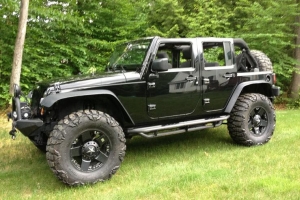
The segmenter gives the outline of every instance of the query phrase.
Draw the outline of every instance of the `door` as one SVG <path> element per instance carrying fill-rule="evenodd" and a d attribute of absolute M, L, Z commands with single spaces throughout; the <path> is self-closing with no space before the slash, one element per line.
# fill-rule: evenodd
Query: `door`
<path fill-rule="evenodd" d="M 202 100 L 204 112 L 220 112 L 225 106 L 233 90 L 237 83 L 236 70 L 237 72 L 234 62 L 233 43 L 230 41 L 224 41 L 212 42 L 208 41 L 206 42 L 202 42 L 203 54 L 202 67 L 202 84 L 203 98 Z"/>
<path fill-rule="evenodd" d="M 165 71 L 150 74 L 150 76 L 155 77 L 150 79 L 147 83 L 148 87 L 147 94 L 147 105 L 148 115 L 152 118 L 164 118 L 191 114 L 195 109 L 200 99 L 199 72 L 195 67 L 194 63 L 195 63 L 194 53 L 197 49 L 193 49 L 192 43 L 182 42 L 162 42 L 158 45 L 161 47 L 157 50 L 156 59 L 168 58 L 170 65 L 169 69 Z"/>

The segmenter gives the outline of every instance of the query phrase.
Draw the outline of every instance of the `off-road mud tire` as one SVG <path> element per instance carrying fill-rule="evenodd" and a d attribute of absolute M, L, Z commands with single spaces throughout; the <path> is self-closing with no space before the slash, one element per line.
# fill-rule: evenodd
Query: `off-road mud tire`
<path fill-rule="evenodd" d="M 231 137 L 236 143 L 248 146 L 259 145 L 266 143 L 270 140 L 274 132 L 276 119 L 275 110 L 270 100 L 265 96 L 261 94 L 254 93 L 242 94 L 238 99 L 236 103 L 231 112 L 230 117 L 228 120 L 228 130 Z"/>
<path fill-rule="evenodd" d="M 100 111 L 92 110 L 85 110 L 71 113 L 58 122 L 58 123 L 50 134 L 47 144 L 47 151 L 46 156 L 48 164 L 55 175 L 63 182 L 69 185 L 81 185 L 93 183 L 100 181 L 104 181 L 110 178 L 119 169 L 120 165 L 124 158 L 126 147 L 125 142 L 126 142 L 122 128 L 114 118 Z"/>

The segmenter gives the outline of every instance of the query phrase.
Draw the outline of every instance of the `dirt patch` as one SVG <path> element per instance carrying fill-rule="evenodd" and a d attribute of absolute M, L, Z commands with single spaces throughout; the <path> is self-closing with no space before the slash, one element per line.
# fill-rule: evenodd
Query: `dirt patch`
<path fill-rule="evenodd" d="M 287 109 L 286 104 L 275 104 L 274 106 L 276 110 L 283 110 Z"/>
<path fill-rule="evenodd" d="M 0 130 L 5 130 L 9 131 L 11 129 L 12 125 L 11 123 L 12 123 L 11 119 L 9 122 L 7 119 L 7 117 L 2 117 L 1 115 L 0 120 Z"/>
<path fill-rule="evenodd" d="M 11 128 L 11 122 L 12 122 L 11 120 L 9 121 L 8 122 L 7 113 L 11 112 L 11 108 L 9 106 L 9 108 L 1 110 L 0 111 L 0 130 L 5 130 L 9 131 Z"/>

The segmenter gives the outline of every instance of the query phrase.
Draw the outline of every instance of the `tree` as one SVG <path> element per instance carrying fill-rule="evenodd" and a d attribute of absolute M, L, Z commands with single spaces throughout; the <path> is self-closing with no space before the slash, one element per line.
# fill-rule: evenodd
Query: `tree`
<path fill-rule="evenodd" d="M 13 88 L 14 84 L 18 84 L 19 86 L 20 81 L 23 52 L 25 40 L 26 30 L 28 15 L 29 0 L 22 0 L 21 2 L 20 13 L 18 29 L 18 32 L 15 45 L 14 56 L 13 62 L 12 69 L 10 84 L 10 94 L 13 95 Z"/>
<path fill-rule="evenodd" d="M 140 0 L 103 0 L 99 1 L 87 0 L 30 0 L 30 9 L 28 13 L 26 43 L 22 60 L 21 86 L 23 91 L 27 92 L 38 82 L 56 77 L 63 77 L 83 73 L 88 73 L 90 69 L 104 70 L 110 54 L 116 43 L 141 37 L 158 35 L 165 37 L 240 37 L 245 39 L 251 48 L 261 50 L 267 54 L 272 60 L 279 84 L 287 92 L 295 65 L 294 22 L 297 13 L 299 17 L 299 0 L 283 0 L 279 1 L 267 0 L 262 1 L 252 0 L 238 0 L 234 1 L 222 0 Z M 7 106 L 10 98 L 8 93 L 9 87 L 9 79 L 12 74 L 18 77 L 18 73 L 12 72 L 11 63 L 13 63 L 14 45 L 17 36 L 20 13 L 20 0 L 0 0 L 0 107 Z"/>
<path fill-rule="evenodd" d="M 185 20 L 184 10 L 179 4 L 177 0 L 155 0 L 150 4 L 148 14 L 148 27 L 146 31 L 147 35 L 153 36 L 155 35 L 165 37 L 184 37 L 186 36 L 187 24 Z"/>
<path fill-rule="evenodd" d="M 148 16 L 148 27 L 146 31 L 148 35 L 157 35 L 165 37 L 198 37 L 202 36 L 213 37 L 222 37 L 229 35 L 230 29 L 228 21 L 228 16 L 230 15 L 222 5 L 219 0 L 192 0 L 188 1 L 180 0 L 154 0 L 150 5 Z"/>
<path fill-rule="evenodd" d="M 295 70 L 294 68 L 292 79 L 288 93 L 288 96 L 293 99 L 297 99 L 299 98 L 300 80 L 300 14 L 295 17 L 295 36 L 296 34 L 295 44 L 296 46 L 294 54 L 296 61 L 297 59 L 297 63 L 295 66 Z M 300 0 L 297 0 L 297 3 L 300 4 Z"/>
<path fill-rule="evenodd" d="M 293 54 L 294 46 L 294 31 L 295 15 L 297 15 L 299 11 L 299 5 L 295 3 L 295 0 L 267 1 L 245 0 L 240 0 L 235 2 L 235 6 L 233 9 L 234 16 L 230 20 L 233 31 L 234 37 L 240 37 L 245 39 L 251 49 L 256 49 L 265 52 L 272 61 L 275 72 L 277 76 L 277 84 L 286 92 L 290 83 L 293 69 L 295 62 Z"/>
<path fill-rule="evenodd" d="M 187 36 L 190 37 L 233 37 L 231 24 L 229 22 L 229 17 L 234 14 L 218 0 L 194 0 L 194 4 L 191 9 L 186 5 L 191 2 L 187 1 L 182 2 L 185 8 L 186 18 L 186 23 L 189 24 L 188 28 L 188 32 Z"/>
<path fill-rule="evenodd" d="M 14 1 L 6 1 L 5 4 L 0 1 L 0 31 L 1 35 L 0 40 L 0 108 L 7 106 L 10 98 L 9 90 L 10 86 L 10 78 L 11 74 L 13 57 L 14 47 L 18 25 L 19 20 L 17 14 L 12 14 L 20 9 L 18 4 Z"/>

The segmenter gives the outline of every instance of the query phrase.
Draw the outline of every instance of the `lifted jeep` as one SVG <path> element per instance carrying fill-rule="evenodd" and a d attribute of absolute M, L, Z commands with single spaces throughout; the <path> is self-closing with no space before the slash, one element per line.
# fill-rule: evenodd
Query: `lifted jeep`
<path fill-rule="evenodd" d="M 30 94 L 30 102 L 20 102 L 21 90 L 19 86 L 15 84 L 12 112 L 7 115 L 13 120 L 13 127 L 9 134 L 15 137 L 16 129 L 26 136 L 40 149 L 46 152 L 46 156 L 49 166 L 57 177 L 65 183 L 71 185 L 79 185 L 101 181 L 108 179 L 117 171 L 125 156 L 126 144 L 126 139 L 138 135 L 148 138 L 152 138 L 215 127 L 222 125 L 225 120 L 228 125 L 229 134 L 236 143 L 248 146 L 264 144 L 269 141 L 274 131 L 276 119 L 272 101 L 280 92 L 280 88 L 275 86 L 276 79 L 270 59 L 263 53 L 259 51 L 251 51 L 242 39 L 218 38 L 169 38 L 151 37 L 128 42 L 117 46 L 111 57 L 105 73 L 86 76 L 77 76 L 67 80 L 40 83 Z"/>

